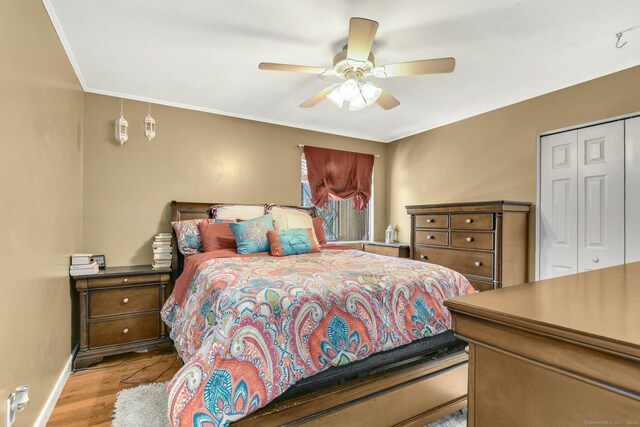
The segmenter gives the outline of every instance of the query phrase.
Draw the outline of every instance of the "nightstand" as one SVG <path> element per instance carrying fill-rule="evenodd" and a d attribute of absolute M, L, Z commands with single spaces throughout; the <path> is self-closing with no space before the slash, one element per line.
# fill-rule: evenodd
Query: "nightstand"
<path fill-rule="evenodd" d="M 170 283 L 171 269 L 155 270 L 150 266 L 130 266 L 126 267 L 111 267 L 92 275 L 78 276 L 72 279 L 79 294 L 79 317 L 80 345 L 79 351 L 74 361 L 74 370 L 99 362 L 106 356 L 147 349 L 153 349 L 171 346 L 171 341 L 167 336 L 166 326 L 160 317 L 160 311 L 167 297 L 167 287 Z"/>
<path fill-rule="evenodd" d="M 405 243 L 400 243 L 370 242 L 363 242 L 363 251 L 370 253 L 395 257 L 404 258 L 409 258 L 410 254 L 410 245 Z"/>

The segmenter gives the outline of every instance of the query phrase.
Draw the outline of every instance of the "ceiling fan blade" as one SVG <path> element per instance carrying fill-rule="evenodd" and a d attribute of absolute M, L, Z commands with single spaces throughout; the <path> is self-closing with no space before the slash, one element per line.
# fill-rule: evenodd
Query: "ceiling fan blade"
<path fill-rule="evenodd" d="M 359 61 L 367 61 L 369 56 L 378 26 L 376 21 L 355 17 L 350 19 L 349 33 L 347 45 L 347 58 Z"/>
<path fill-rule="evenodd" d="M 385 110 L 388 110 L 396 107 L 401 104 L 398 100 L 391 95 L 384 89 L 382 89 L 382 91 L 376 102 Z"/>
<path fill-rule="evenodd" d="M 335 89 L 335 85 L 330 85 L 313 96 L 307 100 L 298 107 L 303 108 L 309 108 L 314 106 L 323 100 L 330 93 Z"/>
<path fill-rule="evenodd" d="M 421 60 L 384 65 L 384 74 L 388 77 L 394 77 L 412 75 L 439 73 L 448 73 L 454 71 L 456 62 L 454 58 L 441 58 L 437 59 Z"/>
<path fill-rule="evenodd" d="M 263 62 L 259 64 L 258 68 L 261 70 L 284 71 L 297 72 L 316 74 L 322 74 L 327 71 L 325 68 L 306 66 L 286 64 L 268 63 Z"/>

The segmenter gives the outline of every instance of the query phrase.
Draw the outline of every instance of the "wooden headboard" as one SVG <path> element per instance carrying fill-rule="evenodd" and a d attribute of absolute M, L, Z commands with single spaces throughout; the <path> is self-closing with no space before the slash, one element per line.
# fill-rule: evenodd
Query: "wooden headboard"
<path fill-rule="evenodd" d="M 212 218 L 211 207 L 214 205 L 236 205 L 239 203 L 225 203 L 203 202 L 185 202 L 171 201 L 171 208 L 172 212 L 171 221 L 179 221 L 206 218 Z M 178 249 L 175 231 L 173 231 L 173 243 L 174 253 L 172 263 L 174 280 L 181 274 L 184 268 L 184 256 L 180 253 Z M 313 217 L 317 216 L 317 211 L 315 207 L 305 207 L 285 205 L 278 205 L 281 206 L 299 209 L 307 211 Z"/>

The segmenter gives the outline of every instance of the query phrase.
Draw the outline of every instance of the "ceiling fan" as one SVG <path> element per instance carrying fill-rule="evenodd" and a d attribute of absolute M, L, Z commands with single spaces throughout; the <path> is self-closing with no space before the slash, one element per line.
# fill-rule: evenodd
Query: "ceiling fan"
<path fill-rule="evenodd" d="M 444 58 L 421 60 L 391 64 L 376 67 L 374 55 L 370 52 L 379 23 L 368 19 L 354 17 L 350 19 L 348 39 L 347 45 L 333 59 L 333 67 L 328 69 L 318 67 L 271 63 L 259 63 L 259 70 L 290 71 L 307 73 L 342 78 L 344 82 L 333 84 L 319 92 L 300 105 L 301 108 L 313 107 L 326 97 L 338 107 L 352 111 L 361 109 L 375 102 L 387 111 L 397 106 L 401 103 L 385 90 L 367 79 L 368 77 L 385 78 L 412 75 L 453 72 L 455 65 L 455 58 Z"/>

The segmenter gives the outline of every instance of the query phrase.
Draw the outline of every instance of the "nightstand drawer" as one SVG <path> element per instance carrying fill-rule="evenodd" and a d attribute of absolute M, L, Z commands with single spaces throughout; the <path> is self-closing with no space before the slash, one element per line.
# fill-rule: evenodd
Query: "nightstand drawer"
<path fill-rule="evenodd" d="M 122 286 L 142 284 L 153 283 L 157 283 L 168 280 L 168 274 L 164 281 L 160 274 L 154 274 L 150 275 L 132 275 L 124 277 L 115 277 L 93 278 L 89 279 L 89 288 Z"/>
<path fill-rule="evenodd" d="M 89 292 L 89 318 L 105 316 L 139 312 L 144 311 L 160 309 L 160 291 L 158 286 L 144 286 L 140 287 L 133 287 L 119 288 L 104 290 L 94 290 Z"/>
<path fill-rule="evenodd" d="M 89 347 L 92 348 L 109 346 L 140 341 L 156 339 L 160 337 L 160 321 L 158 312 L 150 315 L 139 316 L 123 319 L 112 320 L 106 321 L 90 322 L 89 327 Z"/>

